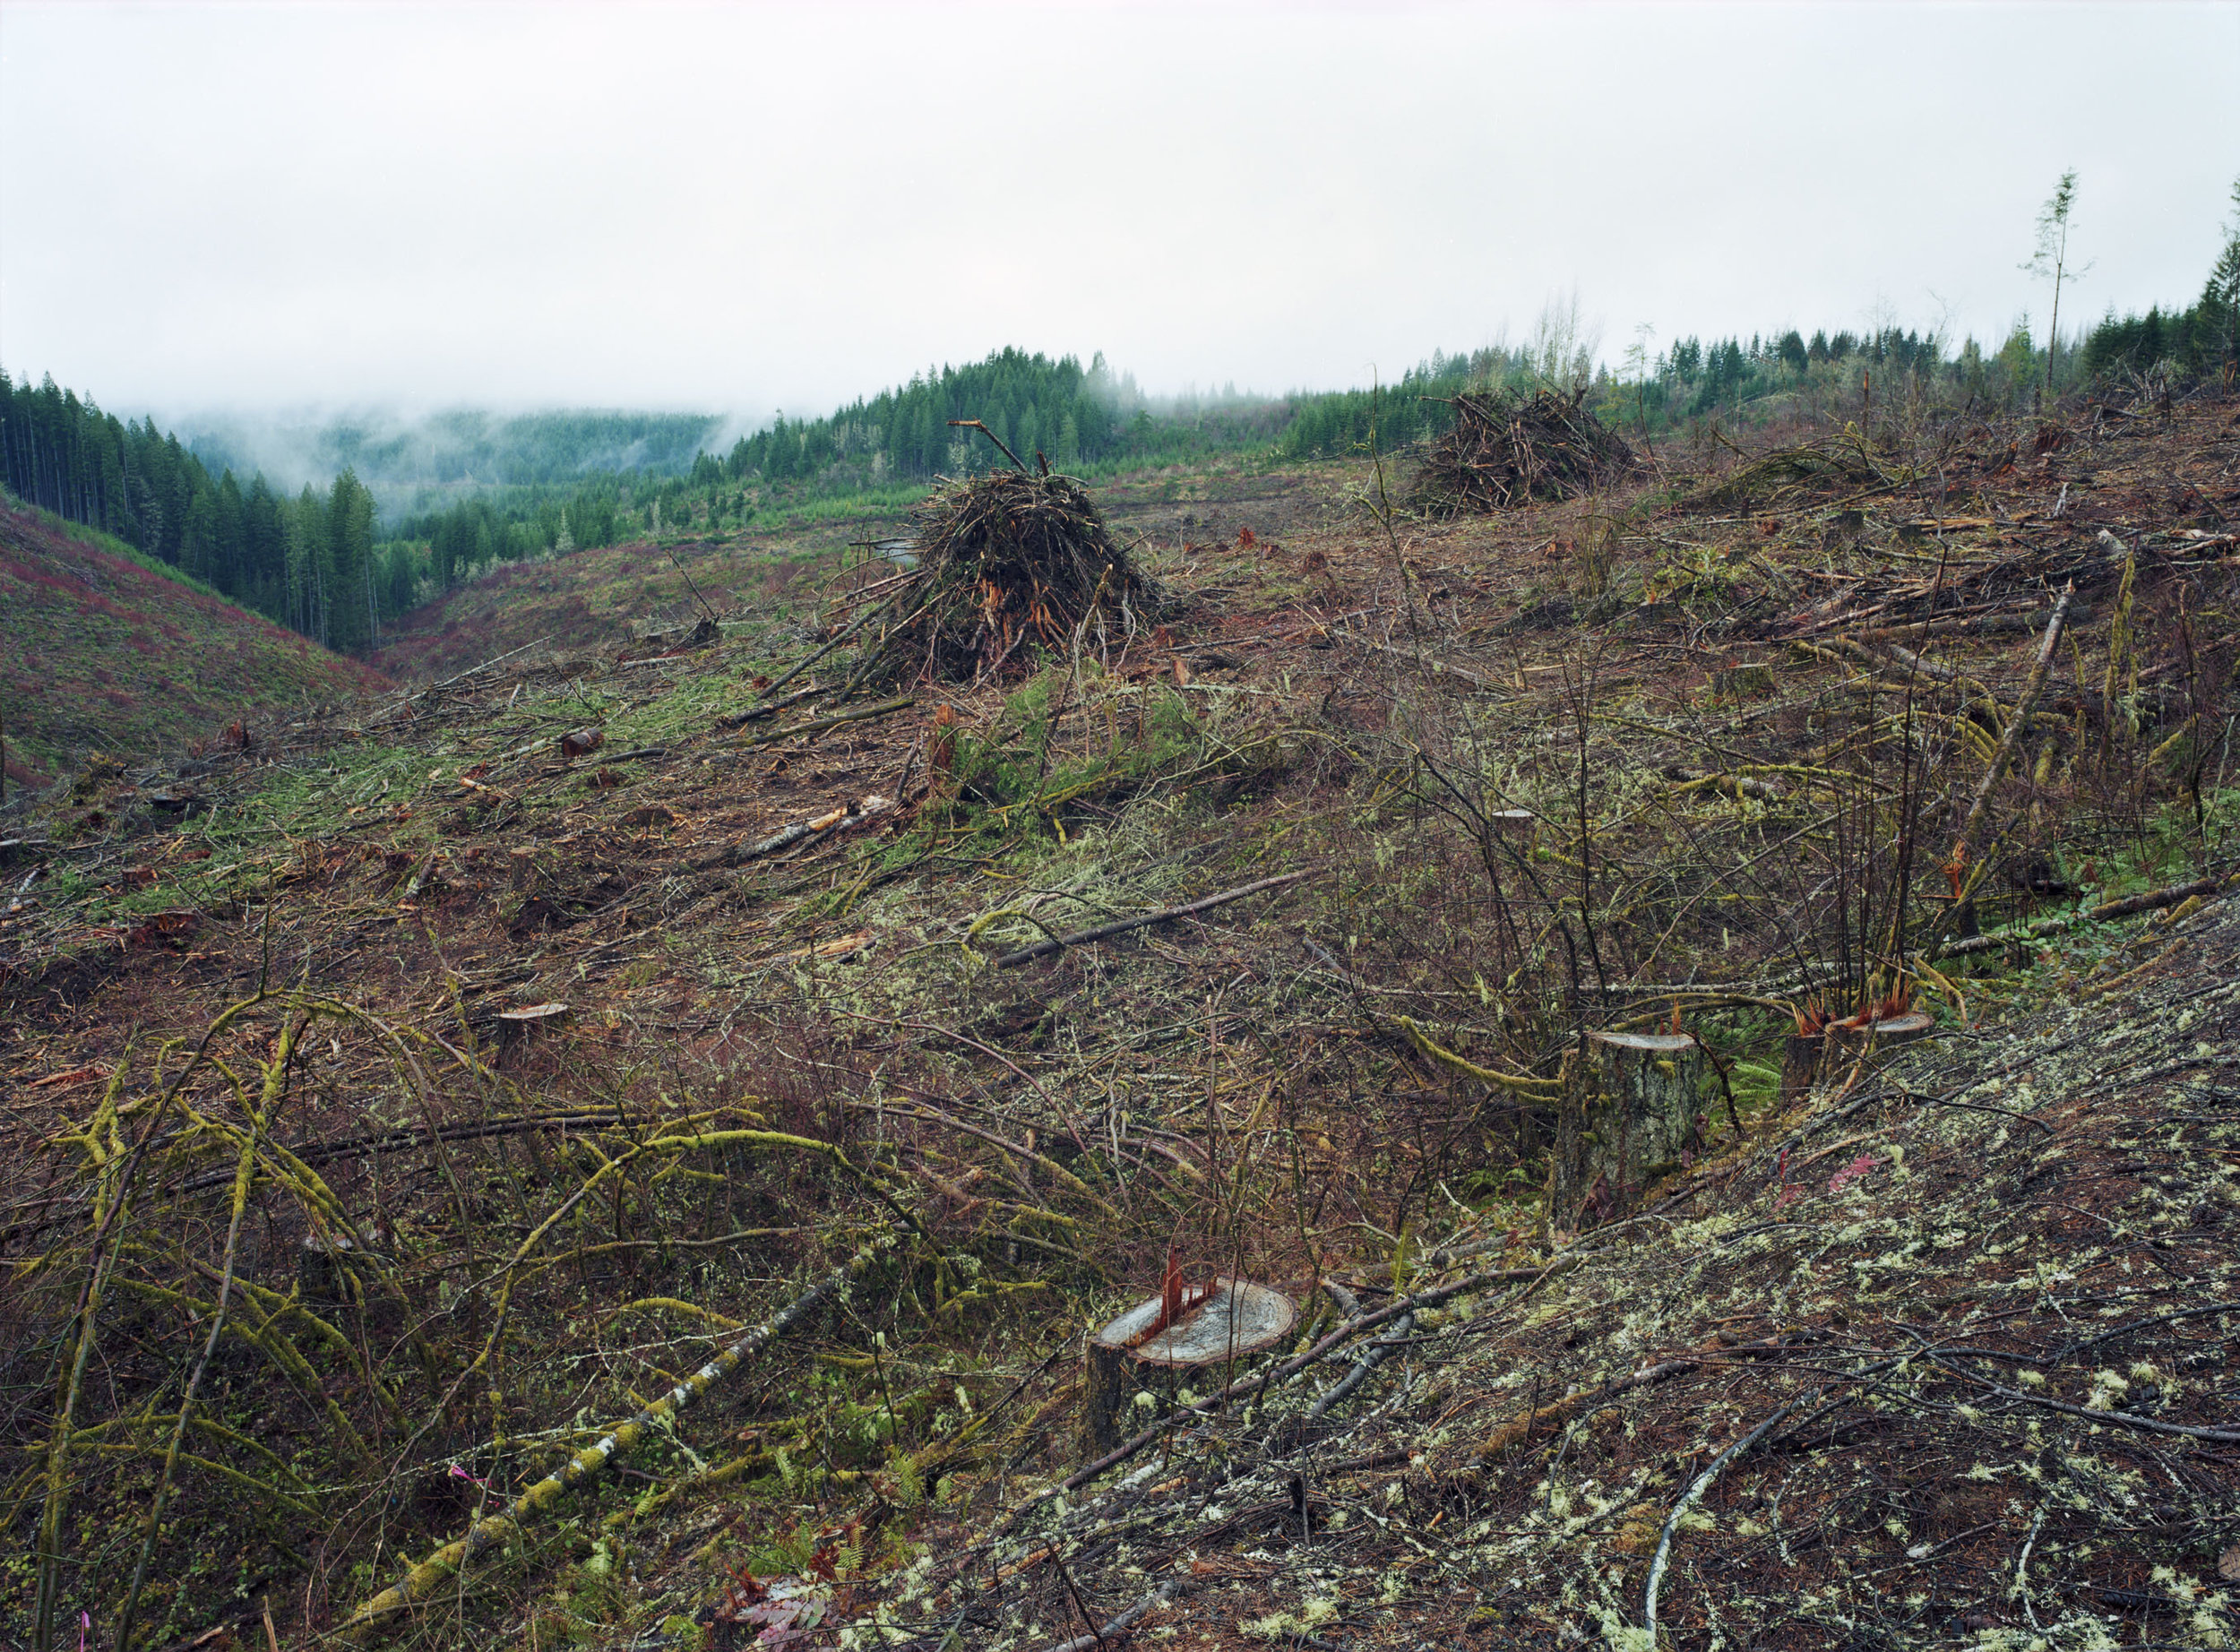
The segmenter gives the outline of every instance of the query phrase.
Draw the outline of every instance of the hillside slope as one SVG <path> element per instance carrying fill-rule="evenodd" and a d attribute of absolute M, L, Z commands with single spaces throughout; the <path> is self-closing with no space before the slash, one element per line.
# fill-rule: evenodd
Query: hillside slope
<path fill-rule="evenodd" d="M 647 623 L 690 625 L 702 611 L 691 588 L 724 615 L 751 614 L 759 624 L 775 624 L 788 615 L 795 581 L 812 570 L 831 571 L 848 541 L 892 528 L 860 524 L 753 533 L 663 544 L 646 539 L 503 566 L 400 617 L 373 657 L 375 666 L 400 682 L 439 678 L 525 648 L 556 654 L 619 655 L 634 652 L 636 628 Z"/>
<path fill-rule="evenodd" d="M 4 696 L 9 787 L 42 787 L 67 770 L 84 750 L 134 760 L 216 732 L 238 717 L 358 696 L 387 686 L 379 672 L 327 652 L 269 621 L 76 536 L 42 515 L 8 504 L 0 506 L 0 693 Z"/>
<path fill-rule="evenodd" d="M 366 1646 L 872 1648 L 1313 1646 L 2089 1649 L 2221 1644 L 2240 1559 L 2235 1072 L 2240 1048 L 2240 803 L 2220 741 L 2240 700 L 2240 403 L 2207 397 L 1929 433 L 1791 432 L 1756 455 L 1671 452 L 1602 495 L 1452 521 L 1365 515 L 1360 467 L 1106 501 L 1176 603 L 1150 624 L 1107 610 L 1018 673 L 855 693 L 845 642 L 817 658 L 782 624 L 629 665 L 516 660 L 298 722 L 195 766 L 193 816 L 116 809 L 107 825 L 26 846 L 1 921 L 0 1368 L 13 1553 L 48 1544 L 46 1598 L 115 1645 L 254 1644 L 315 1641 L 363 1610 Z M 1132 1401 L 1133 1456 L 1082 1448 L 1082 1333 L 1159 1287 L 1169 1262 L 1189 1282 L 1244 1276 L 1296 1297 L 1295 1338 Z M 1686 1139 L 1629 1161 L 1610 1094 L 1580 1071 L 1597 1039 L 1658 1030 Z M 1912 994 L 1903 1041 L 1798 1026 Z M 30 1639 L 35 1568 L 0 1571 L 0 1634 Z M 65 1414 L 76 1324 L 91 1376 Z M 116 1628 L 144 1550 L 137 1638 Z"/>

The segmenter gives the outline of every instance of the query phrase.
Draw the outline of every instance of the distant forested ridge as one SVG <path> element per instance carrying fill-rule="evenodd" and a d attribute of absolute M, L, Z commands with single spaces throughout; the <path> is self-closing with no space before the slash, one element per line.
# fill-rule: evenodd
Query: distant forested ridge
<path fill-rule="evenodd" d="M 339 651 L 372 648 L 390 618 L 495 565 L 604 546 L 637 534 L 726 532 L 755 521 L 900 512 L 936 477 L 972 475 L 1004 462 L 995 444 L 950 421 L 978 420 L 1019 458 L 1088 477 L 1211 460 L 1310 460 L 1398 449 L 1446 429 L 1453 399 L 1468 391 L 1557 389 L 1582 395 L 1609 422 L 1649 436 L 1702 421 L 1847 418 L 1902 404 L 1930 411 L 1996 413 L 2114 374 L 2200 376 L 2240 370 L 2240 183 L 2230 232 L 2200 297 L 2193 305 L 2106 318 L 2086 333 L 2038 342 L 2025 315 L 1994 346 L 1893 326 L 1680 339 L 1658 349 L 1645 331 L 1615 366 L 1598 358 L 1575 314 L 1552 306 L 1528 342 L 1432 355 L 1383 385 L 1269 398 L 1221 393 L 1154 400 L 1104 360 L 1004 348 L 976 362 L 935 367 L 818 418 L 778 418 L 719 453 L 707 448 L 724 421 L 711 415 L 583 411 L 504 416 L 461 410 L 418 419 L 337 421 L 308 434 L 240 424 L 201 432 L 187 444 L 149 420 L 122 421 L 47 379 L 36 387 L 0 376 L 0 466 L 10 491 L 65 518 L 91 525 Z M 293 496 L 266 480 L 268 468 L 303 486 Z"/>
<path fill-rule="evenodd" d="M 705 454 L 694 466 L 694 480 L 705 484 L 754 479 L 776 483 L 845 472 L 863 485 L 976 473 L 1004 461 L 993 445 L 973 433 L 951 427 L 952 419 L 978 419 L 1025 463 L 1040 452 L 1054 468 L 1073 471 L 1098 469 L 1118 460 L 1177 460 L 1273 433 L 1239 407 L 1234 391 L 1202 402 L 1193 396 L 1158 415 L 1128 375 L 1115 375 L 1098 353 L 1085 369 L 1076 356 L 1049 357 L 1006 347 L 977 363 L 928 369 L 905 384 L 840 409 L 827 417 L 789 421 L 780 415 L 769 428 L 740 440 L 721 458 Z"/>
<path fill-rule="evenodd" d="M 985 437 L 951 426 L 951 419 L 979 419 L 1027 464 L 1041 452 L 1054 467 L 1089 476 L 1271 447 L 1289 419 L 1289 403 L 1238 396 L 1234 388 L 1155 403 L 1097 355 L 1090 362 L 1005 348 L 976 363 L 928 368 L 908 382 L 815 418 L 778 418 L 721 453 L 700 452 L 685 474 L 660 478 L 650 471 L 589 477 L 572 487 L 521 488 L 484 494 L 395 520 L 399 541 L 418 548 L 430 589 L 444 589 L 497 563 L 606 545 L 625 535 L 679 529 L 719 531 L 777 513 L 901 510 L 937 476 L 969 476 L 1007 462 Z"/>

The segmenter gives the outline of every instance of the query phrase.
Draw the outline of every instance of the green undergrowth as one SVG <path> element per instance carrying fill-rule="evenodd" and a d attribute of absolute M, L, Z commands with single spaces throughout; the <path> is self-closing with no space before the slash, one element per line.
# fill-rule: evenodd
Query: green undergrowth
<path fill-rule="evenodd" d="M 1265 1278 L 1437 1277 L 1441 1245 L 1508 1235 L 1516 1263 L 1555 1226 L 1541 1214 L 1562 1063 L 1586 1027 L 1655 1029 L 1672 1015 L 1705 1046 L 1700 1129 L 1681 1165 L 1620 1192 L 1636 1209 L 1693 1181 L 1721 1191 L 1677 1239 L 1693 1299 L 1725 1287 L 1714 1240 L 1771 1268 L 1804 1226 L 1731 1174 L 1810 1119 L 1779 1093 L 1798 970 L 1831 987 L 1837 944 L 1889 934 L 1887 907 L 1795 916 L 1820 887 L 1910 876 L 1918 936 L 1942 882 L 1927 856 L 1883 870 L 1908 831 L 1897 739 L 1841 773 L 1820 752 L 1762 753 L 1787 792 L 1719 791 L 1670 776 L 1668 751 L 1705 706 L 1631 660 L 1567 701 L 1497 678 L 1466 695 L 1413 668 L 1349 707 L 1236 661 L 1132 680 L 1088 659 L 1051 661 L 1012 688 L 927 691 L 907 710 L 804 743 L 757 741 L 839 708 L 831 700 L 727 727 L 802 650 L 774 603 L 713 649 L 637 667 L 530 674 L 382 708 L 318 753 L 235 770 L 216 810 L 129 846 L 154 882 L 105 884 L 114 867 L 58 860 L 48 897 L 107 927 L 274 894 L 275 925 L 309 918 L 339 994 L 385 994 L 462 1119 L 504 1108 L 615 1106 L 618 1121 L 380 1168 L 398 1272 L 426 1351 L 374 1326 L 382 1378 L 442 1435 L 357 1502 L 328 1603 L 339 1615 L 487 1509 L 474 1484 L 522 1488 L 730 1336 L 892 1214 L 816 1149 L 829 1145 L 925 1213 L 942 1241 L 844 1298 L 732 1392 L 646 1444 L 517 1547 L 436 1595 L 406 1638 L 433 1648 L 522 1633 L 535 1646 L 616 1645 L 625 1632 L 692 1647 L 728 1576 L 907 1579 L 978 1474 L 1013 1501 L 1064 1458 L 1063 1419 L 951 1474 L 931 1454 L 1146 1279 L 1167 1243 Z M 2211 782 L 2194 808 L 2141 789 L 2124 827 L 2050 843 L 2059 901 L 1998 886 L 1981 903 L 1985 926 L 2072 920 L 1957 959 L 1916 986 L 1941 1036 L 1909 1053 L 1916 1088 L 1859 1085 L 1863 1131 L 1926 1099 L 1930 1068 L 2051 1002 L 2089 1000 L 2165 945 L 2167 925 L 2077 918 L 2093 901 L 2181 881 L 2229 852 L 2240 796 Z M 1814 1141 L 1799 1196 L 1837 1200 L 1880 1292 L 1911 1283 L 1910 1253 L 1943 1242 L 1911 1178 L 1922 1148 L 1965 1149 L 1979 1112 L 1930 1125 L 1860 1193 L 1850 1140 Z M 414 1123 L 426 1105 L 365 1055 L 355 1023 L 306 1045 L 336 1097 L 384 1126 Z M 1304 880 L 1229 908 L 1008 970 L 995 960 L 1034 943 L 1294 871 Z M 261 1407 L 315 1441 L 318 1384 L 289 1399 L 277 1345 L 212 1414 L 254 1436 Z M 105 1521 L 73 1546 L 90 1573 L 125 1559 L 146 1465 L 118 1469 L 83 1506 Z M 1707 1330 L 1642 1295 L 1620 1304 L 1626 1370 Z M 905 807 L 762 856 L 722 855 L 879 790 Z M 187 1597 L 254 1581 L 231 1552 L 174 1567 L 169 1630 L 211 1622 Z M 558 1210 L 501 1338 L 488 1314 L 504 1255 Z M 345 1354 L 310 1344 L 315 1375 L 366 1419 L 382 1403 Z M 1542 1372 L 1455 1367 L 1428 1376 L 1537 1407 Z M 1732 597 L 1725 559 L 1658 571 L 1678 606 Z M 574 1019 L 508 1048 L 490 1011 L 565 999 Z M 610 630 L 668 562 L 618 550 Z M 1619 1274 L 1583 1272 L 1538 1313 L 1583 1320 Z M 287 1540 L 279 1515 L 225 1517 L 207 1484 L 193 1512 L 229 1532 Z M 515 848 L 554 880 L 541 917 L 504 875 Z M 1486 1424 L 1440 1411 L 1404 1445 L 1435 1450 Z M 291 1466 L 323 1486 L 359 1472 L 309 1446 Z M 1369 682 L 1389 651 L 1303 669 Z M 213 1193 L 184 1240 L 207 1279 Z M 450 1388 L 488 1336 L 494 1378 Z M 599 749 L 564 761 L 553 742 L 596 727 Z M 1810 1279 L 1737 1303 L 1805 1305 Z M 1753 869 L 1802 842 L 1789 882 Z M 442 895 L 400 912 L 431 865 Z M 1603 592 L 1626 609 L 1635 587 L 1620 569 Z M 1254 600 L 1305 587 L 1254 574 Z M 1595 677 L 1586 640 L 1561 669 Z M 1401 1035 L 1403 1011 L 1451 1060 Z"/>
<path fill-rule="evenodd" d="M 1118 797 L 1161 778 L 1176 778 L 1211 760 L 1208 734 L 1180 693 L 1157 684 L 1135 685 L 1115 683 L 1095 664 L 1085 664 L 1078 675 L 1056 666 L 1039 672 L 1006 698 L 1001 714 L 983 728 L 961 733 L 956 740 L 948 806 L 937 812 L 933 829 L 963 832 L 969 840 L 1004 841 L 1027 822 L 1038 822 L 1064 841 L 1069 804 L 1077 822 L 1084 806 Z M 1056 726 L 1068 703 L 1097 702 L 1105 714 L 1105 729 L 1078 742 L 1061 741 Z"/>
<path fill-rule="evenodd" d="M 996 715 L 956 735 L 951 764 L 908 829 L 894 838 L 868 839 L 790 910 L 788 930 L 808 937 L 857 928 L 876 938 L 875 961 L 819 966 L 799 959 L 782 966 L 808 997 L 879 1015 L 908 1016 L 990 984 L 992 959 L 1043 939 L 1184 900 L 1287 866 L 1272 857 L 1277 836 L 1241 815 L 1253 785 L 1267 785 L 1286 761 L 1287 736 L 1219 707 L 1196 707 L 1172 687 L 1115 683 L 1086 666 L 1078 680 L 1064 667 L 1050 667 L 1010 693 Z M 1092 738 L 1055 735 L 1057 710 L 1091 701 Z M 708 958 L 700 964 L 718 986 L 745 985 L 754 974 L 727 959 Z M 788 886 L 742 874 L 740 899 L 782 899 Z"/>

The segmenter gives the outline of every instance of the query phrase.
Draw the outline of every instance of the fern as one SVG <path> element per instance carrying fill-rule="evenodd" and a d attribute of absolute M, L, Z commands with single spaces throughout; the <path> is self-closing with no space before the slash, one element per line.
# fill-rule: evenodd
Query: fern
<path fill-rule="evenodd" d="M 896 1454 L 892 1466 L 897 1489 L 896 1501 L 898 1507 L 904 1510 L 913 1510 L 924 1501 L 926 1490 L 921 1468 L 911 1453 L 903 1452 Z"/>

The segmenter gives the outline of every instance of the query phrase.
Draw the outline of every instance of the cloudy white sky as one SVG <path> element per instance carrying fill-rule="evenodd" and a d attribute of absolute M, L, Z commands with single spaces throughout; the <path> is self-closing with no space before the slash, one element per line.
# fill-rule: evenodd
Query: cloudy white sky
<path fill-rule="evenodd" d="M 2064 166 L 2081 174 L 2074 250 L 2096 263 L 2063 317 L 2193 297 L 2216 252 L 2240 154 L 2240 5 L 914 5 L 57 4 L 0 2 L 0 365 L 88 390 L 112 409 L 581 404 L 806 412 L 1002 345 L 1107 355 L 1150 388 L 1334 386 L 1528 330 L 1551 293 L 1574 290 L 1613 359 L 1643 323 L 1658 336 L 1870 324 L 1879 316 L 1995 337 L 2046 297 L 2022 271 L 2036 211 Z"/>

